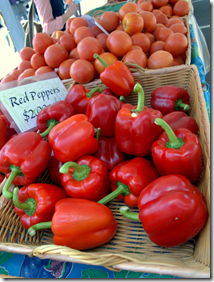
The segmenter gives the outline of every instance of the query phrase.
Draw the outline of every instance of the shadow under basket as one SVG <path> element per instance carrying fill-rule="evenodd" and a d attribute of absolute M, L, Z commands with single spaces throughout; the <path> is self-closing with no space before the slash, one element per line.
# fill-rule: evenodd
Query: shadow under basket
<path fill-rule="evenodd" d="M 110 242 L 97 248 L 85 251 L 79 251 L 63 246 L 54 245 L 52 230 L 38 231 L 34 237 L 29 236 L 26 229 L 20 224 L 19 217 L 14 210 L 12 200 L 9 200 L 5 206 L 0 210 L 0 250 L 6 252 L 18 253 L 38 257 L 43 260 L 48 258 L 63 261 L 103 266 L 114 271 L 125 270 L 175 276 L 189 278 L 210 278 L 210 216 L 202 231 L 193 239 L 177 247 L 167 248 L 160 247 L 151 242 L 144 230 L 141 222 L 134 222 L 122 216 L 119 212 L 119 208 L 125 204 L 121 201 L 116 199 L 107 204 L 118 223 L 118 228 L 116 234 Z M 190 104 L 191 108 L 189 113 L 196 121 L 199 127 L 199 137 L 203 153 L 203 160 L 204 164 L 200 179 L 195 184 L 205 197 L 209 213 L 210 215 L 210 126 L 204 98 L 197 67 L 194 65 L 186 65 L 156 70 L 144 70 L 135 64 L 130 64 L 129 67 L 136 81 L 143 86 L 145 94 L 145 105 L 151 108 L 150 103 L 151 92 L 158 87 L 168 85 L 173 85 L 185 88 L 188 92 L 190 96 Z M 85 85 L 89 90 L 97 86 L 106 87 L 99 78 Z M 137 93 L 131 92 L 125 101 L 136 105 L 137 101 Z M 45 183 L 51 183 L 47 170 L 38 180 L 38 182 Z M 64 84 L 66 88 L 70 88 L 71 81 Z M 129 210 L 138 212 L 138 208 L 132 208 Z"/>

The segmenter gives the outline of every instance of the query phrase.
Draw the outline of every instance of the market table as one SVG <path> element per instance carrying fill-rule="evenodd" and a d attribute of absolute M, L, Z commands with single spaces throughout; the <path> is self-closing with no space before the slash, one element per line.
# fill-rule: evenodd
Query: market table
<path fill-rule="evenodd" d="M 175 276 L 163 275 L 152 273 L 147 273 L 127 271 L 124 270 L 120 271 L 112 271 L 102 266 L 88 265 L 76 263 L 59 261 L 52 259 L 40 259 L 37 257 L 29 257 L 28 255 L 24 255 L 15 253 L 0 252 L 0 277 L 9 278 L 21 277 L 28 278 L 97 278 L 101 279 L 110 278 L 114 278 L 121 279 L 126 278 L 130 279 L 139 278 L 180 278 Z M 205 80 L 205 75 L 204 66 L 202 61 L 199 55 L 199 51 L 194 29 L 194 25 L 190 23 L 191 51 L 191 64 L 195 64 L 198 69 L 200 77 L 205 100 L 209 118 L 210 120 L 210 85 L 207 84 Z"/>

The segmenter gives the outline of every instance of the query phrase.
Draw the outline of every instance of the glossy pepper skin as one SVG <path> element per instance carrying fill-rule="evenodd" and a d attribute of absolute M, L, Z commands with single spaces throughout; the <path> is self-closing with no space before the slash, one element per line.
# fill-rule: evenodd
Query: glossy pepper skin
<path fill-rule="evenodd" d="M 64 101 L 58 101 L 53 104 L 48 106 L 47 106 L 40 111 L 38 115 L 36 120 L 38 129 L 41 133 L 40 134 L 42 137 L 47 136 L 52 128 L 57 124 L 74 115 L 74 110 L 73 106 L 68 103 Z"/>
<path fill-rule="evenodd" d="M 3 147 L 0 152 L 0 171 L 4 173 L 8 179 L 5 184 L 3 189 L 3 193 L 4 197 L 8 199 L 12 198 L 12 193 L 7 191 L 11 183 L 21 186 L 28 185 L 36 181 L 37 178 L 43 173 L 46 168 L 50 158 L 51 153 L 51 149 L 49 143 L 43 140 L 39 134 L 35 132 L 27 132 L 25 133 L 21 133 L 15 136 L 8 141 Z"/>
<path fill-rule="evenodd" d="M 82 85 L 81 84 L 77 84 L 72 87 L 66 96 L 65 101 L 66 102 L 73 106 L 76 115 L 77 114 L 85 114 L 88 103 L 92 97 L 93 96 L 101 93 L 102 89 L 101 87 L 96 87 L 91 90 L 87 89 Z"/>
<path fill-rule="evenodd" d="M 131 72 L 127 66 L 121 61 L 117 61 L 112 65 L 108 65 L 98 54 L 94 54 L 94 58 L 96 59 L 96 58 L 104 65 L 105 69 L 100 75 L 100 78 L 103 83 L 104 84 L 108 87 L 118 96 L 122 96 L 126 97 L 133 89 L 135 84 L 135 80 Z"/>
<path fill-rule="evenodd" d="M 169 126 L 162 120 L 157 119 L 156 123 L 166 129 L 153 144 L 151 149 L 152 157 L 154 163 L 158 171 L 161 176 L 171 174 L 179 174 L 185 176 L 192 183 L 196 182 L 200 175 L 202 170 L 203 164 L 203 157 L 200 142 L 197 136 L 187 129 L 178 129 L 173 132 Z"/>
<path fill-rule="evenodd" d="M 179 175 L 168 175 L 159 178 L 147 186 L 142 192 L 139 198 L 138 206 L 140 210 L 139 217 L 143 225 L 145 231 L 149 236 L 150 240 L 156 244 L 163 247 L 173 247 L 184 243 L 191 239 L 199 233 L 206 223 L 208 215 L 205 199 L 202 193 L 183 176 Z"/>
<path fill-rule="evenodd" d="M 97 201 L 101 199 L 106 196 L 109 192 L 110 188 L 110 183 L 108 177 L 108 172 L 107 168 L 105 164 L 102 160 L 90 155 L 85 155 L 77 160 L 76 162 L 68 162 L 63 165 L 60 169 L 61 175 L 61 182 L 65 190 L 70 197 L 74 198 L 89 199 L 87 200 Z"/>
<path fill-rule="evenodd" d="M 116 232 L 117 228 L 117 222 L 114 218 L 113 214 L 109 208 L 96 202 L 83 199 L 67 198 L 69 199 L 63 199 L 57 202 L 55 206 L 55 212 L 52 219 L 52 222 L 42 223 L 31 227 L 28 231 L 29 235 L 33 236 L 38 229 L 43 229 L 50 228 L 54 234 L 53 239 L 55 245 L 60 245 L 69 247 L 73 249 L 80 250 L 85 250 L 97 247 L 106 243 L 112 239 Z"/>
<path fill-rule="evenodd" d="M 61 187 L 62 187 L 61 178 L 61 174 L 59 170 L 63 164 L 63 163 L 57 160 L 54 155 L 53 150 L 52 150 L 50 159 L 48 163 L 47 168 L 50 178 L 55 185 Z"/>
<path fill-rule="evenodd" d="M 159 177 L 159 175 L 156 169 L 149 160 L 145 159 L 141 157 L 137 157 L 130 160 L 126 161 L 120 164 L 111 170 L 109 174 L 109 179 L 111 183 L 111 190 L 114 191 L 120 186 L 126 186 L 130 192 L 125 195 L 120 193 L 117 198 L 123 200 L 126 205 L 132 207 L 136 207 L 138 204 L 138 198 L 142 190 L 150 183 Z"/>
<path fill-rule="evenodd" d="M 168 114 L 163 117 L 163 120 L 171 127 L 173 131 L 180 128 L 185 128 L 189 130 L 193 133 L 197 135 L 198 133 L 198 126 L 195 119 L 194 118 L 189 116 L 185 113 L 180 111 L 176 111 Z M 164 131 L 164 129 L 161 130 Z"/>
<path fill-rule="evenodd" d="M 98 142 L 94 135 L 95 135 L 95 131 L 93 126 L 88 120 L 88 116 L 81 114 L 77 114 L 73 116 L 56 125 L 50 132 L 48 136 L 48 140 L 50 145 L 54 152 L 56 159 L 64 163 L 70 161 L 74 161 L 84 155 L 89 154 L 93 154 L 98 148 Z"/>
<path fill-rule="evenodd" d="M 144 93 L 141 86 L 138 82 L 134 88 L 134 92 L 138 91 L 138 104 L 137 108 L 129 104 L 123 106 L 119 111 L 116 118 L 115 123 L 115 136 L 116 142 L 120 150 L 126 153 L 126 154 L 143 157 L 151 155 L 151 147 L 154 141 L 157 139 L 161 132 L 161 128 L 157 126 L 154 122 L 156 118 L 162 118 L 162 115 L 160 111 L 152 109 L 150 109 L 144 105 Z"/>
<path fill-rule="evenodd" d="M 126 154 L 119 149 L 116 142 L 115 137 L 108 137 L 110 138 L 105 137 L 101 137 L 99 138 L 98 149 L 93 155 L 98 158 L 104 161 L 106 165 L 108 170 L 111 171 L 114 167 L 123 162 L 126 160 Z"/>
<path fill-rule="evenodd" d="M 4 133 L 6 130 L 6 142 L 12 137 L 16 135 L 17 135 L 17 134 L 14 128 L 12 128 L 10 123 L 4 114 L 0 115 L 0 129 L 1 135 L 3 135 L 4 137 L 5 133 Z M 1 121 L 4 120 L 5 122 L 5 124 Z"/>
<path fill-rule="evenodd" d="M 99 95 L 92 97 L 88 104 L 87 108 L 85 113 L 89 120 L 94 126 L 95 128 L 99 128 L 101 129 L 100 136 L 109 137 L 113 137 L 115 134 L 115 121 L 117 114 L 121 107 L 121 102 L 115 97 L 110 95 L 100 94 Z"/>
<path fill-rule="evenodd" d="M 54 213 L 55 207 L 56 202 L 60 200 L 60 199 L 69 198 L 64 189 L 54 185 L 41 183 L 35 183 L 28 186 L 24 186 L 19 189 L 17 188 L 14 189 L 13 197 L 14 207 L 15 212 L 20 216 L 20 222 L 24 228 L 29 229 L 33 225 L 42 222 L 51 220 Z"/>
<path fill-rule="evenodd" d="M 154 90 L 151 94 L 151 101 L 150 101 L 152 108 L 160 111 L 163 115 L 163 116 L 171 112 L 178 111 L 187 111 L 190 109 L 189 102 L 189 95 L 187 91 L 183 88 L 178 87 L 169 85 L 170 86 L 159 87 Z"/>

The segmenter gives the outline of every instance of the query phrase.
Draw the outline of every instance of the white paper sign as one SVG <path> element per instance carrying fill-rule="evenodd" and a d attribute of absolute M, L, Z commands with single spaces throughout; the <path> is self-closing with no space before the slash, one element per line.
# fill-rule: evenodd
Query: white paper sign
<path fill-rule="evenodd" d="M 17 126 L 20 132 L 24 132 L 36 129 L 37 128 L 36 121 L 37 116 L 39 112 L 43 108 L 56 102 L 57 101 L 64 100 L 67 94 L 67 90 L 61 81 L 58 76 L 57 77 L 46 80 L 39 81 L 24 85 L 1 91 L 0 94 L 0 98 L 3 108 L 1 104 L 2 111 L 5 108 Z"/>

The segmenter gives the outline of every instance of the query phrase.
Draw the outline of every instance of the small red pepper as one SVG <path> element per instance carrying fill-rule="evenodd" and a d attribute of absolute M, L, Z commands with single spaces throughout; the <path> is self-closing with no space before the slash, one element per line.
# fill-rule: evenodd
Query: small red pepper
<path fill-rule="evenodd" d="M 130 155 L 138 156 L 143 157 L 151 155 L 151 147 L 153 142 L 157 139 L 161 132 L 161 128 L 158 127 L 154 122 L 156 118 L 162 118 L 161 112 L 157 110 L 150 109 L 144 105 L 144 92 L 142 87 L 138 82 L 134 88 L 134 92 L 138 91 L 138 103 L 137 108 L 129 104 L 123 106 L 119 111 L 116 118 L 115 123 L 115 134 L 116 142 L 120 150 Z"/>
<path fill-rule="evenodd" d="M 151 101 L 150 101 L 152 108 L 160 111 L 163 115 L 163 116 L 171 112 L 178 111 L 187 111 L 190 109 L 189 102 L 189 95 L 187 91 L 183 88 L 175 86 L 169 85 L 170 86 L 165 86 L 156 88 L 151 94 Z"/>
<path fill-rule="evenodd" d="M 120 210 L 121 214 L 130 219 L 136 221 L 141 221 L 144 229 L 152 242 L 162 247 L 174 247 L 182 244 L 195 237 L 203 228 L 208 218 L 208 212 L 205 199 L 202 193 L 183 176 L 179 175 L 169 175 L 165 176 L 162 176 L 151 183 L 141 192 L 138 203 L 140 214 L 136 213 L 130 212 L 128 207 L 121 207 Z"/>
<path fill-rule="evenodd" d="M 21 133 L 15 136 L 8 141 L 3 147 L 0 152 L 0 169 L 6 176 L 7 180 L 3 188 L 3 196 L 8 199 L 12 199 L 12 192 L 7 191 L 12 183 L 21 186 L 28 185 L 32 183 L 43 173 L 46 168 L 50 158 L 51 153 L 51 149 L 48 142 L 44 141 L 38 133 L 34 132 L 28 132 L 24 133 Z"/>
<path fill-rule="evenodd" d="M 73 198 L 77 198 L 86 199 L 94 201 L 98 201 L 107 195 L 108 195 L 110 188 L 110 183 L 108 177 L 108 172 L 107 168 L 105 164 L 102 160 L 90 155 L 85 155 L 77 160 L 76 162 L 68 162 L 62 165 L 60 169 L 60 173 L 62 173 L 61 177 L 61 181 L 64 188 L 68 195 Z"/>
<path fill-rule="evenodd" d="M 52 128 L 57 124 L 70 117 L 74 114 L 74 110 L 73 106 L 68 103 L 64 101 L 58 101 L 53 104 L 48 106 L 47 106 L 41 110 L 37 116 L 37 121 L 36 119 L 38 129 L 41 133 L 39 134 L 43 137 L 47 136 Z"/>
<path fill-rule="evenodd" d="M 55 245 L 60 245 L 69 247 L 73 249 L 80 250 L 85 250 L 97 247 L 106 243 L 112 239 L 116 232 L 117 228 L 117 222 L 114 218 L 113 214 L 109 208 L 96 202 L 84 199 L 68 198 L 67 199 L 63 199 L 57 202 L 55 206 L 55 212 L 50 222 L 45 222 L 37 224 L 29 228 L 28 233 L 30 236 L 34 236 L 37 230 L 50 228 L 54 234 L 53 239 Z"/>
<path fill-rule="evenodd" d="M 98 202 L 102 204 L 105 204 L 116 197 L 119 199 L 123 200 L 125 204 L 131 207 L 136 207 L 138 203 L 138 198 L 142 190 L 150 183 L 159 177 L 159 175 L 156 169 L 149 160 L 145 159 L 141 157 L 136 157 L 136 158 L 124 162 L 113 168 L 109 174 L 109 179 L 111 183 L 111 190 L 114 191 Z"/>
<path fill-rule="evenodd" d="M 93 154 L 98 148 L 98 141 L 95 137 L 95 130 L 93 125 L 88 121 L 88 117 L 83 114 L 76 114 L 56 125 L 50 132 L 48 136 L 48 140 L 50 145 L 54 152 L 56 159 L 64 163 L 70 161 L 74 161 L 84 155 L 89 154 Z"/>
<path fill-rule="evenodd" d="M 131 72 L 127 66 L 121 61 L 117 61 L 112 65 L 108 65 L 99 55 L 95 53 L 94 55 L 94 59 L 97 59 L 96 58 L 102 63 L 105 68 L 105 70 L 100 74 L 100 78 L 103 84 L 104 84 L 108 87 L 118 96 L 122 96 L 126 97 L 133 89 L 135 84 L 135 80 Z"/>
<path fill-rule="evenodd" d="M 180 111 L 175 111 L 177 112 L 172 112 L 164 116 L 163 119 L 172 129 L 173 131 L 180 128 L 185 128 L 189 130 L 193 133 L 197 135 L 198 133 L 198 126 L 195 119 L 194 118 L 189 116 L 185 113 Z M 164 131 L 164 129 L 161 130 Z"/>
<path fill-rule="evenodd" d="M 14 187 L 13 197 L 14 209 L 16 213 L 20 216 L 20 222 L 24 228 L 29 229 L 33 225 L 42 222 L 51 220 L 54 213 L 55 206 L 56 202 L 61 199 L 68 198 L 68 196 L 63 188 L 58 187 L 54 185 L 41 183 L 35 183 L 28 186 L 24 186 L 19 189 Z"/>
<path fill-rule="evenodd" d="M 73 86 L 66 96 L 65 101 L 74 107 L 75 114 L 85 114 L 88 103 L 92 97 L 93 96 L 100 93 L 102 90 L 102 88 L 100 87 L 96 87 L 91 90 L 87 89 L 82 85 L 80 84 L 76 84 L 78 85 Z"/>
<path fill-rule="evenodd" d="M 52 149 L 51 156 L 49 162 L 47 166 L 47 168 L 50 178 L 54 184 L 60 187 L 62 187 L 61 178 L 61 174 L 59 170 L 63 164 L 63 163 L 57 160 L 54 155 L 53 151 Z"/>
<path fill-rule="evenodd" d="M 98 158 L 104 161 L 106 165 L 108 170 L 111 171 L 114 167 L 123 162 L 126 160 L 126 154 L 119 149 L 116 142 L 115 137 L 111 137 L 109 138 L 105 137 L 101 137 L 99 138 L 98 149 L 93 155 Z"/>
<path fill-rule="evenodd" d="M 167 123 L 162 119 L 156 119 L 155 122 L 158 125 L 162 126 L 165 130 L 153 144 L 151 149 L 152 157 L 154 163 L 158 171 L 161 176 L 171 174 L 179 174 L 184 176 L 189 179 L 190 182 L 193 183 L 198 179 L 201 173 L 203 165 L 203 157 L 200 142 L 197 136 L 187 129 L 183 129 L 183 128 L 173 131 Z"/>
<path fill-rule="evenodd" d="M 111 95 L 99 94 L 99 95 L 92 97 L 88 103 L 88 104 L 85 115 L 88 117 L 89 121 L 93 124 L 95 128 L 99 128 L 101 129 L 100 136 L 111 137 L 115 136 L 115 121 L 117 114 L 121 107 L 121 102 L 115 97 Z"/>

